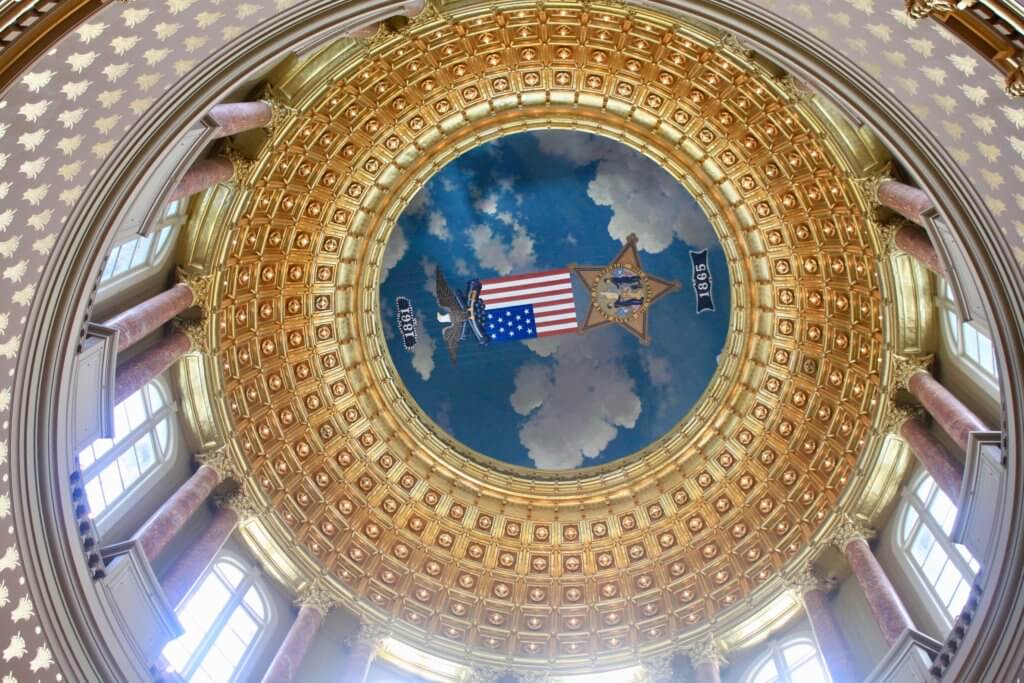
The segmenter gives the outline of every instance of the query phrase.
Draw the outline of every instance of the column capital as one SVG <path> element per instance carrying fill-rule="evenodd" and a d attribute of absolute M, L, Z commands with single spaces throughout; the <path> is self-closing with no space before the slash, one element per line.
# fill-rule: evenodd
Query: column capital
<path fill-rule="evenodd" d="M 384 640 L 391 636 L 391 630 L 387 625 L 369 622 L 364 620 L 360 620 L 360 625 L 357 631 L 348 638 L 348 643 L 350 646 L 361 645 L 367 646 L 375 651 L 380 647 Z"/>
<path fill-rule="evenodd" d="M 893 390 L 906 389 L 912 377 L 919 372 L 929 372 L 934 359 L 933 354 L 927 354 L 909 357 L 893 354 L 891 368 L 891 385 Z"/>
<path fill-rule="evenodd" d="M 466 680 L 470 683 L 496 683 L 507 671 L 493 667 L 480 665 L 476 665 L 470 669 L 468 678 Z"/>
<path fill-rule="evenodd" d="M 783 577 L 783 582 L 787 588 L 801 597 L 806 593 L 810 591 L 818 590 L 826 592 L 831 588 L 832 584 L 830 581 L 821 578 L 810 564 L 803 566 L 788 576 Z"/>
<path fill-rule="evenodd" d="M 713 635 L 709 635 L 694 644 L 684 648 L 684 652 L 689 658 L 694 667 L 704 663 L 712 664 L 720 667 L 727 664 L 723 650 L 715 641 Z"/>
<path fill-rule="evenodd" d="M 906 226 L 915 226 L 915 224 L 905 218 L 901 217 L 875 223 L 880 237 L 880 247 L 878 257 L 884 258 L 902 251 L 896 241 L 896 236 L 900 229 Z"/>
<path fill-rule="evenodd" d="M 271 108 L 271 119 L 266 128 L 271 131 L 279 130 L 284 123 L 290 118 L 296 114 L 296 109 L 284 103 L 284 96 L 272 84 L 267 84 L 264 89 L 261 100 Z"/>
<path fill-rule="evenodd" d="M 716 47 L 721 47 L 748 58 L 752 58 L 757 52 L 748 45 L 739 39 L 732 33 L 724 33 L 718 40 Z"/>
<path fill-rule="evenodd" d="M 238 515 L 241 521 L 245 521 L 258 518 L 268 511 L 267 507 L 255 496 L 247 492 L 242 485 L 236 490 L 230 493 L 215 496 L 215 500 L 219 506 L 232 510 Z"/>
<path fill-rule="evenodd" d="M 241 471 L 231 454 L 230 449 L 227 445 L 223 445 L 214 449 L 196 454 L 195 459 L 199 464 L 213 469 L 218 475 L 221 481 L 231 478 L 238 480 L 241 478 Z"/>
<path fill-rule="evenodd" d="M 254 160 L 250 159 L 229 144 L 225 146 L 224 155 L 231 163 L 233 171 L 232 182 L 238 187 L 248 187 L 250 184 L 250 177 L 255 169 L 256 163 Z"/>
<path fill-rule="evenodd" d="M 874 173 L 863 177 L 853 179 L 858 188 L 862 191 L 872 206 L 881 206 L 879 191 L 882 184 L 887 181 L 892 180 L 892 171 L 890 163 L 886 165 Z"/>
<path fill-rule="evenodd" d="M 924 412 L 917 406 L 891 404 L 889 410 L 884 417 L 880 420 L 878 428 L 880 434 L 884 435 L 889 434 L 899 434 L 901 428 L 904 423 L 910 419 L 914 419 Z"/>
<path fill-rule="evenodd" d="M 666 680 L 671 680 L 673 676 L 673 665 L 674 653 L 667 653 L 669 654 L 655 655 L 644 658 L 641 663 L 643 669 L 649 683 L 659 683 Z"/>
<path fill-rule="evenodd" d="M 791 100 L 795 103 L 808 103 L 814 100 L 815 93 L 797 82 L 791 75 L 787 74 L 772 79 L 776 84 L 786 95 Z"/>
<path fill-rule="evenodd" d="M 339 604 L 334 592 L 330 589 L 326 582 L 319 578 L 305 586 L 299 590 L 295 603 L 299 608 L 307 607 L 316 610 L 321 616 L 326 617 L 331 610 Z"/>
<path fill-rule="evenodd" d="M 875 532 L 859 521 L 854 519 L 849 516 L 844 514 L 832 531 L 831 542 L 837 546 L 840 550 L 844 551 L 847 545 L 854 541 L 859 540 L 867 541 L 874 537 Z"/>
<path fill-rule="evenodd" d="M 176 278 L 178 283 L 187 287 L 193 292 L 193 305 L 200 307 L 204 313 L 208 312 L 214 277 L 213 273 L 199 273 L 179 267 L 176 271 Z"/>
<path fill-rule="evenodd" d="M 204 318 L 200 320 L 188 320 L 176 319 L 173 323 L 174 328 L 185 334 L 189 339 L 191 350 L 201 353 L 207 353 L 210 351 L 209 334 L 209 326 L 206 321 L 208 319 Z"/>

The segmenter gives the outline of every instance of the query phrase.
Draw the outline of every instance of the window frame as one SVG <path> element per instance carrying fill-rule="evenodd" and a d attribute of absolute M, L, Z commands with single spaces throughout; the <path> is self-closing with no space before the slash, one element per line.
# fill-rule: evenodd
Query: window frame
<path fill-rule="evenodd" d="M 826 661 L 812 633 L 808 631 L 802 631 L 788 635 L 781 640 L 772 639 L 768 641 L 768 651 L 759 656 L 749 668 L 742 679 L 744 683 L 752 683 L 767 663 L 772 662 L 778 673 L 778 683 L 791 683 L 791 674 L 789 665 L 785 658 L 785 652 L 793 646 L 803 644 L 810 645 L 813 649 L 820 666 L 826 677 L 825 683 L 832 683 L 832 678 Z"/>
<path fill-rule="evenodd" d="M 111 445 L 110 449 L 86 468 L 81 468 L 84 489 L 109 466 L 115 463 L 120 456 L 147 434 L 151 434 L 156 441 L 156 465 L 146 472 L 101 511 L 93 512 L 90 505 L 90 511 L 93 515 L 92 520 L 101 534 L 110 530 L 131 506 L 132 502 L 148 492 L 157 482 L 163 474 L 173 466 L 178 447 L 177 422 L 178 405 L 174 400 L 169 385 L 163 376 L 158 376 L 138 390 L 144 392 L 153 385 L 164 400 L 164 406 L 148 415 L 143 424 L 127 433 L 120 441 Z M 160 450 L 156 430 L 163 419 L 168 421 L 168 433 L 166 447 Z M 96 469 L 95 477 L 87 477 L 87 472 Z"/>
<path fill-rule="evenodd" d="M 924 524 L 948 559 L 954 565 L 967 585 L 973 585 L 979 570 L 972 569 L 966 559 L 929 509 L 929 502 L 921 500 L 916 491 L 924 480 L 931 478 L 934 488 L 931 499 L 942 490 L 926 470 L 920 468 L 910 479 L 901 491 L 901 499 L 894 518 L 892 541 L 897 559 L 906 574 L 916 585 L 916 593 L 922 596 L 925 608 L 935 621 L 946 630 L 951 629 L 958 615 L 949 612 L 942 597 L 925 573 L 924 569 L 911 553 L 911 549 L 920 527 Z M 910 530 L 904 535 L 904 528 L 911 510 L 918 515 Z"/>
<path fill-rule="evenodd" d="M 943 344 L 957 363 L 982 390 L 997 398 L 1000 394 L 1000 370 L 992 337 L 987 328 L 972 321 L 964 321 L 954 300 L 951 285 L 943 278 L 936 275 L 937 283 L 935 301 L 940 320 L 941 338 Z M 965 349 L 965 331 L 969 328 L 972 334 L 983 336 L 992 347 L 993 367 L 991 371 Z"/>
<path fill-rule="evenodd" d="M 236 587 L 232 588 L 230 596 L 220 609 L 211 626 L 199 641 L 196 647 L 181 670 L 176 672 L 185 682 L 195 673 L 213 645 L 224 629 L 235 610 L 240 606 L 244 606 L 245 596 L 251 588 L 255 588 L 265 611 L 265 617 L 261 619 L 252 614 L 253 618 L 258 624 L 257 633 L 249 644 L 226 683 L 238 681 L 241 673 L 245 672 L 251 661 L 273 629 L 276 616 L 267 589 L 261 580 L 262 571 L 258 563 L 246 561 L 232 552 L 222 549 L 190 589 L 175 612 L 184 607 L 221 564 L 229 564 L 242 573 L 242 578 Z"/>
<path fill-rule="evenodd" d="M 179 229 L 188 219 L 188 201 L 186 197 L 168 203 L 161 214 L 159 221 L 145 234 L 132 234 L 112 245 L 97 281 L 97 300 L 103 300 L 138 283 L 148 277 L 152 270 L 157 269 L 164 265 L 170 257 Z M 103 274 L 115 250 L 134 241 L 144 239 L 153 240 L 144 263 L 120 273 L 111 275 L 110 279 L 103 281 Z M 162 246 L 158 246 L 160 241 L 160 234 L 165 229 L 170 229 L 170 234 Z"/>

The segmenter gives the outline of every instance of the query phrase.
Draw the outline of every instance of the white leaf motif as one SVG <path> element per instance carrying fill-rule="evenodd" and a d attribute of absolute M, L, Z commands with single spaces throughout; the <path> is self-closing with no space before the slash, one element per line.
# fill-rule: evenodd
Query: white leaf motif
<path fill-rule="evenodd" d="M 17 548 L 13 546 L 9 546 L 0 558 L 0 572 L 17 568 L 20 564 L 20 557 Z M 4 460 L 6 460 L 7 452 L 7 444 L 3 441 L 3 450 Z"/>
<path fill-rule="evenodd" d="M 11 612 L 11 619 L 14 623 L 25 620 L 29 620 L 34 614 L 34 608 L 31 599 L 27 596 L 21 596 L 17 605 Z"/>
<path fill-rule="evenodd" d="M 30 670 L 34 673 L 42 669 L 47 669 L 52 665 L 53 661 L 51 652 L 46 645 L 42 645 L 37 649 L 36 654 L 30 663 Z"/>
<path fill-rule="evenodd" d="M 24 640 L 19 631 L 19 633 L 12 635 L 9 645 L 4 650 L 2 654 L 4 661 L 9 661 L 24 656 L 26 650 Z"/>

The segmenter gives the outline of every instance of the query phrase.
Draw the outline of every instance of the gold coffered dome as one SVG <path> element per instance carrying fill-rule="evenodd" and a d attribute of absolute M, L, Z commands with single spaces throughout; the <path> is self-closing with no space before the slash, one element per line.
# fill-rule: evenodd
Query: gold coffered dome
<path fill-rule="evenodd" d="M 213 347 L 207 361 L 184 371 L 195 419 L 210 442 L 227 442 L 245 473 L 245 487 L 267 507 L 244 531 L 282 580 L 297 585 L 315 580 L 372 622 L 387 622 L 395 635 L 454 657 L 570 669 L 588 663 L 601 669 L 704 637 L 748 639 L 793 610 L 779 577 L 813 549 L 840 511 L 880 505 L 891 491 L 877 482 L 902 464 L 884 461 L 874 426 L 886 410 L 886 309 L 882 293 L 890 280 L 859 177 L 876 169 L 872 148 L 847 123 L 730 40 L 656 12 L 601 3 L 505 3 L 429 10 L 407 27 L 360 44 L 343 41 L 275 79 L 292 111 L 258 152 L 241 186 L 205 197 L 191 224 L 192 266 L 216 273 Z M 513 132 L 551 128 L 589 131 L 631 145 L 670 172 L 703 206 L 728 257 L 732 307 L 729 333 L 718 370 L 697 404 L 667 435 L 623 461 L 577 471 L 545 472 L 516 468 L 465 447 L 425 416 L 398 379 L 381 331 L 379 285 L 384 248 L 398 217 L 419 188 L 444 164 L 476 146 Z"/>

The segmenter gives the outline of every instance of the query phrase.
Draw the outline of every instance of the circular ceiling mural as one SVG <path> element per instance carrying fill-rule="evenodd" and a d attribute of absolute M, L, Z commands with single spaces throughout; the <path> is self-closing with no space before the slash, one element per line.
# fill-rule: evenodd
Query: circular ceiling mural
<path fill-rule="evenodd" d="M 708 219 L 692 196 L 659 165 L 622 143 L 587 133 L 555 130 L 509 135 L 476 148 L 447 164 L 418 193 L 400 219 L 387 244 L 381 276 L 382 325 L 397 373 L 423 411 L 448 433 L 475 450 L 516 466 L 563 470 L 606 463 L 644 448 L 678 424 L 700 397 L 716 369 L 728 329 L 730 296 L 726 257 Z"/>

